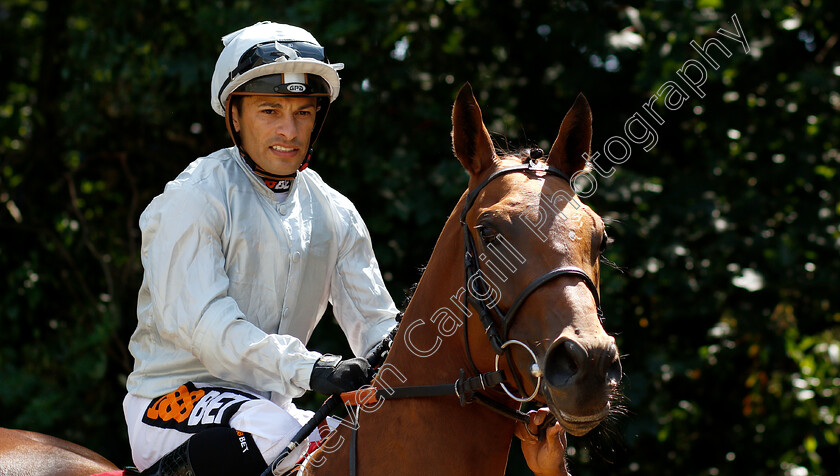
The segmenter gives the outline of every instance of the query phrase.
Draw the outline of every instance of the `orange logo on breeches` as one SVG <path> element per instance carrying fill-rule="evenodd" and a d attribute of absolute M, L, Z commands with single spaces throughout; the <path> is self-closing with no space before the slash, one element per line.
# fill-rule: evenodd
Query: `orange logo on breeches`
<path fill-rule="evenodd" d="M 190 392 L 186 385 L 182 385 L 173 392 L 159 398 L 155 403 L 148 408 L 147 417 L 151 419 L 159 419 L 163 421 L 168 421 L 173 419 L 177 422 L 180 423 L 187 419 L 193 409 L 195 403 L 205 395 L 205 391 L 200 389 Z"/>

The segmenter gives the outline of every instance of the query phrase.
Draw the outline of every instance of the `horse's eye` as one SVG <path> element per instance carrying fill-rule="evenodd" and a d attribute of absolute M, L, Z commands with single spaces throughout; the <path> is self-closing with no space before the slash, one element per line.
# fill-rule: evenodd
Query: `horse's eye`
<path fill-rule="evenodd" d="M 600 243 L 599 252 L 602 253 L 607 249 L 607 246 L 610 240 L 606 232 L 604 232 Z"/>
<path fill-rule="evenodd" d="M 498 236 L 498 232 L 490 227 L 480 225 L 477 227 L 478 231 L 481 238 L 484 243 L 489 244 L 496 240 Z"/>

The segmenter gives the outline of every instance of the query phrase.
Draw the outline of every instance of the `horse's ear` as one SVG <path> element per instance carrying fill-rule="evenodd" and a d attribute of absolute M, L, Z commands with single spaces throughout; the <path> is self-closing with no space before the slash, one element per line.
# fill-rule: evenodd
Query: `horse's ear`
<path fill-rule="evenodd" d="M 477 176 L 494 162 L 495 152 L 489 133 L 484 125 L 480 108 L 473 94 L 472 87 L 466 82 L 459 92 L 453 107 L 452 118 L 453 125 L 452 134 L 453 148 L 456 156 L 468 172 L 473 176 Z"/>
<path fill-rule="evenodd" d="M 590 106 L 582 92 L 577 97 L 573 105 L 567 113 L 563 120 L 557 137 L 550 151 L 548 161 L 549 165 L 558 168 L 571 177 L 576 173 L 584 169 L 587 164 L 583 154 L 589 154 L 591 150 L 592 124 L 592 116 Z"/>

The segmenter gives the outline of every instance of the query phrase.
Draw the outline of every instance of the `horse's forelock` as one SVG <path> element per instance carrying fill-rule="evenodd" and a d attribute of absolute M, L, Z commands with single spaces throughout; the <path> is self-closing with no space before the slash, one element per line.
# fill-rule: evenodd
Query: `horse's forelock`
<path fill-rule="evenodd" d="M 530 155 L 531 148 L 526 147 L 524 148 L 510 150 L 498 148 L 496 150 L 497 157 L 498 157 L 502 160 L 508 159 L 509 160 L 515 160 L 522 164 L 528 163 L 531 160 Z M 537 160 L 542 163 L 546 163 L 546 157 L 543 157 Z"/>

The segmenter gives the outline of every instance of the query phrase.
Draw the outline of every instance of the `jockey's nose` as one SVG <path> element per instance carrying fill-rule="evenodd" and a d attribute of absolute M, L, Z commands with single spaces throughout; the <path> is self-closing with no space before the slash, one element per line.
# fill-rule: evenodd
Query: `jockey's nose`
<path fill-rule="evenodd" d="M 274 124 L 274 131 L 276 135 L 290 141 L 295 139 L 299 135 L 298 126 L 291 115 L 279 117 Z"/>

